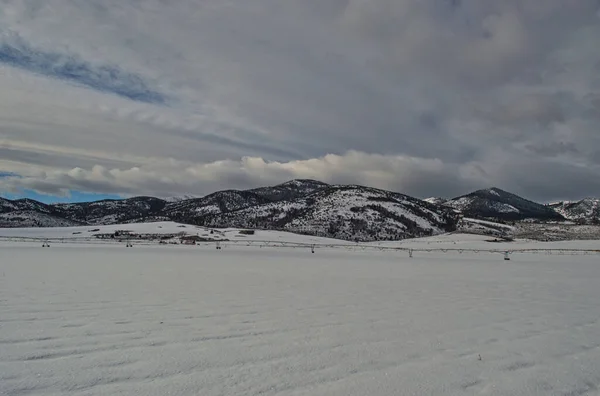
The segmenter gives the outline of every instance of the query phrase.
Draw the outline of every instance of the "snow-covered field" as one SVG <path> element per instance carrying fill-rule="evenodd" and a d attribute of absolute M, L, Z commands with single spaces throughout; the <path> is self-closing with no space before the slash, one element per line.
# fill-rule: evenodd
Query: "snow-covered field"
<path fill-rule="evenodd" d="M 13 238 L 24 238 L 51 239 L 62 239 L 76 241 L 94 240 L 96 234 L 107 234 L 122 230 L 140 234 L 170 234 L 183 233 L 187 235 L 193 235 L 209 237 L 218 240 L 241 241 L 249 240 L 258 241 L 282 241 L 311 244 L 318 243 L 330 243 L 342 244 L 347 242 L 334 239 L 300 235 L 278 231 L 256 231 L 254 235 L 246 235 L 240 234 L 240 229 L 227 228 L 223 229 L 214 229 L 215 234 L 210 234 L 211 229 L 192 225 L 188 225 L 171 222 L 157 222 L 153 223 L 143 223 L 91 226 L 40 228 L 0 228 L 0 239 Z"/>
<path fill-rule="evenodd" d="M 31 242 L 0 242 L 0 394 L 13 395 L 442 395 L 599 395 L 600 375 L 600 255 L 572 256 L 518 253 L 505 262 L 500 254 L 419 252 L 411 259 L 405 252 L 319 248 L 314 255 L 308 249 L 262 248 L 232 244 L 219 251 L 212 246 L 137 246 L 128 249 L 121 245 L 53 244 L 50 249 Z M 402 242 L 405 246 L 456 246 L 473 247 L 494 245 L 475 235 L 449 235 Z M 562 248 L 588 248 L 597 243 L 581 241 L 545 244 Z M 518 241 L 523 246 L 539 246 L 540 242 Z"/>

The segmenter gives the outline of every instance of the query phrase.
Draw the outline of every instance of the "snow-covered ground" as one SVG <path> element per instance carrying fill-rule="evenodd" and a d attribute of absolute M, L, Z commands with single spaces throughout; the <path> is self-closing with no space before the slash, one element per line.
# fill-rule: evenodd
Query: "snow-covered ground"
<path fill-rule="evenodd" d="M 334 243 L 339 244 L 348 242 L 333 239 L 301 235 L 278 231 L 265 231 L 257 230 L 254 235 L 246 235 L 240 234 L 240 229 L 227 228 L 223 229 L 214 229 L 214 234 L 210 234 L 211 229 L 207 228 L 170 222 L 156 222 L 154 223 L 141 223 L 95 226 L 67 227 L 41 228 L 0 228 L 0 238 L 26 238 L 51 239 L 86 240 L 95 239 L 96 234 L 108 234 L 123 230 L 139 234 L 173 234 L 182 233 L 224 240 L 239 241 L 251 240 L 260 241 L 283 241 L 297 243 Z"/>
<path fill-rule="evenodd" d="M 446 254 L 442 252 L 418 252 L 411 260 L 405 252 L 320 248 L 312 255 L 308 249 L 262 248 L 230 244 L 220 251 L 211 246 L 144 246 L 57 244 L 45 249 L 36 243 L 0 242 L 0 394 L 13 395 L 383 395 L 595 395 L 600 385 L 600 256 L 570 256 L 516 253 L 509 262 L 497 254 Z M 485 246 L 490 243 L 475 235 L 446 235 L 400 243 L 412 246 Z M 578 248 L 585 241 L 553 243 L 547 245 Z M 518 241 L 522 246 L 534 246 L 540 242 Z"/>
<path fill-rule="evenodd" d="M 531 222 L 521 222 L 516 226 L 513 234 L 519 238 L 531 238 L 547 240 L 595 240 L 600 241 L 600 226 L 596 225 L 579 225 L 566 222 L 564 223 L 551 223 L 543 224 Z"/>
<path fill-rule="evenodd" d="M 410 239 L 402 241 L 390 241 L 374 242 L 367 245 L 386 247 L 395 247 L 437 251 L 443 250 L 462 249 L 480 250 L 482 252 L 499 250 L 516 252 L 524 250 L 596 250 L 600 251 L 600 240 L 592 240 L 559 241 L 545 242 L 534 240 L 520 239 L 516 239 L 512 242 L 492 242 L 495 237 L 472 234 L 450 233 L 431 237 Z"/>
<path fill-rule="evenodd" d="M 463 218 L 463 222 L 468 223 L 473 223 L 492 228 L 497 228 L 509 230 L 509 231 L 514 229 L 514 227 L 506 224 L 488 221 L 478 219 L 470 218 Z"/>
<path fill-rule="evenodd" d="M 357 244 L 347 241 L 278 231 L 258 230 L 252 235 L 245 235 L 240 233 L 240 229 L 229 228 L 225 229 L 214 229 L 214 234 L 210 233 L 211 229 L 172 222 L 157 222 L 155 223 L 143 223 L 97 226 L 42 228 L 0 228 L 0 243 L 9 241 L 16 242 L 23 238 L 58 240 L 65 242 L 88 242 L 117 243 L 117 240 L 96 240 L 95 235 L 100 234 L 109 234 L 121 230 L 126 230 L 136 234 L 167 234 L 171 235 L 181 233 L 229 241 L 228 245 L 232 246 L 238 241 L 240 246 L 252 241 L 259 242 L 284 242 L 292 244 L 297 244 L 337 246 L 359 246 L 425 249 L 455 249 L 504 250 L 543 249 L 588 249 L 596 250 L 600 249 L 600 240 L 584 240 L 543 242 L 535 240 L 519 239 L 509 243 L 499 243 L 489 242 L 495 237 L 482 235 L 454 233 L 444 234 L 430 237 L 409 239 L 398 241 L 382 241 Z M 478 223 L 511 228 L 505 225 L 477 220 L 467 219 Z M 156 240 L 150 243 L 158 244 Z"/>
<path fill-rule="evenodd" d="M 157 222 L 153 223 L 144 223 L 124 224 L 93 226 L 65 227 L 41 228 L 0 228 L 0 237 L 17 237 L 40 238 L 67 238 L 72 239 L 90 238 L 97 234 L 113 233 L 120 230 L 125 230 L 137 233 L 146 233 L 167 234 L 184 232 L 190 235 L 194 235 L 207 232 L 208 230 L 202 227 L 180 224 L 173 222 Z"/>

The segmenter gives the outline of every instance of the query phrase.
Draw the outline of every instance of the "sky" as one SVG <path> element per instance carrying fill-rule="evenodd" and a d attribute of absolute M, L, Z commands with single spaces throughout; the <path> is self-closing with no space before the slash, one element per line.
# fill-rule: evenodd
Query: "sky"
<path fill-rule="evenodd" d="M 454 197 L 477 189 L 495 186 L 538 201 L 600 197 L 600 40 L 600 3 L 596 0 L 157 0 L 0 0 L 0 174 L 0 193 L 4 196 L 44 196 L 48 200 L 64 200 L 80 196 L 156 196 L 203 195 L 222 189 L 270 185 L 296 178 L 312 178 L 332 183 L 354 183 L 392 190 L 418 197 Z"/>

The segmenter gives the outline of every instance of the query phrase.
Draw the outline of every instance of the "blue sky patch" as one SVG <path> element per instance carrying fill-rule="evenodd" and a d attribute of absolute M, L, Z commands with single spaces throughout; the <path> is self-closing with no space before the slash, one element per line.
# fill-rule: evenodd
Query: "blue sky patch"
<path fill-rule="evenodd" d="M 20 176 L 15 173 L 3 171 L 0 171 L 0 178 L 17 177 L 19 177 Z"/>

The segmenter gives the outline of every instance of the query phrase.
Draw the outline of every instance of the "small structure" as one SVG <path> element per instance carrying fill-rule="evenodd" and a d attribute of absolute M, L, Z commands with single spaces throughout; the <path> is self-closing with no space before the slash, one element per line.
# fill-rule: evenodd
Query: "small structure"
<path fill-rule="evenodd" d="M 131 231 L 127 230 L 117 230 L 113 233 L 114 237 L 126 237 L 131 235 L 132 234 Z"/>
<path fill-rule="evenodd" d="M 180 243 L 186 245 L 195 245 L 196 243 L 196 239 L 192 237 L 187 236 L 185 237 L 181 237 L 180 239 Z"/>
<path fill-rule="evenodd" d="M 187 235 L 185 236 L 180 237 L 180 243 L 186 245 L 196 245 L 197 242 L 205 241 L 208 240 L 197 235 Z"/>

